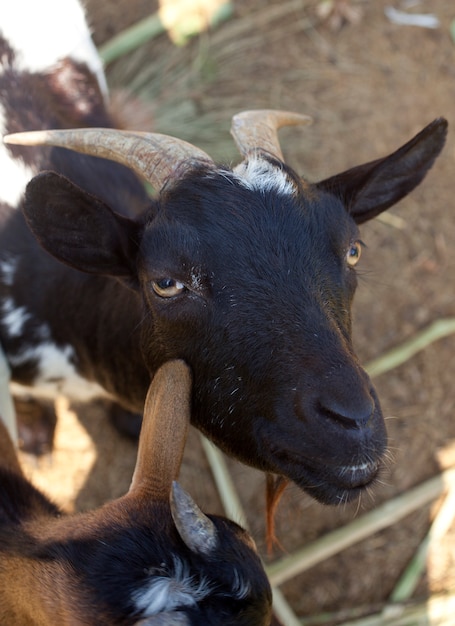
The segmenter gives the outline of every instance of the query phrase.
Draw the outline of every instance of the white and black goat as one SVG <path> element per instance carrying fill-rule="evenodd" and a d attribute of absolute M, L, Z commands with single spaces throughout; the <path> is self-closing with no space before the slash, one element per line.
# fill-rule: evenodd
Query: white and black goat
<path fill-rule="evenodd" d="M 4 426 L 0 422 L 0 623 L 6 626 L 37 626 L 55 624 L 62 626 L 117 626 L 225 625 L 268 626 L 271 618 L 271 589 L 250 535 L 236 524 L 225 518 L 203 514 L 187 493 L 175 482 L 180 468 L 190 417 L 191 378 L 188 367 L 182 361 L 173 361 L 162 366 L 155 376 L 147 396 L 136 467 L 129 493 L 93 511 L 66 517 L 23 476 L 13 446 Z"/>
<path fill-rule="evenodd" d="M 93 129 L 112 126 L 101 87 L 99 65 L 92 48 L 78 46 L 64 35 L 72 24 L 64 15 L 58 23 L 44 14 L 45 2 L 40 2 L 40 36 L 16 42 L 3 23 L 10 6 L 0 10 L 0 59 L 0 116 L 3 132 L 85 126 L 92 130 L 9 137 L 0 160 L 0 340 L 10 365 L 13 381 L 36 394 L 77 392 L 104 393 L 131 411 L 140 411 L 150 380 L 161 363 L 172 358 L 182 358 L 191 366 L 194 378 L 192 423 L 229 454 L 260 469 L 287 477 L 324 503 L 347 501 L 376 478 L 386 445 L 385 425 L 377 395 L 354 351 L 351 338 L 351 305 L 357 283 L 355 267 L 362 253 L 358 225 L 386 210 L 420 184 L 444 145 L 448 123 L 440 117 L 394 153 L 314 184 L 308 183 L 284 163 L 276 132 L 282 124 L 306 122 L 308 118 L 276 112 L 250 112 L 235 117 L 232 131 L 244 160 L 233 169 L 217 166 L 207 154 L 183 141 L 167 136 Z M 44 40 L 52 44 L 55 29 L 70 49 L 58 49 L 45 66 L 28 65 Z M 124 164 L 152 183 L 159 195 L 149 205 L 139 184 Z M 46 144 L 46 148 L 11 145 L 22 142 Z"/>

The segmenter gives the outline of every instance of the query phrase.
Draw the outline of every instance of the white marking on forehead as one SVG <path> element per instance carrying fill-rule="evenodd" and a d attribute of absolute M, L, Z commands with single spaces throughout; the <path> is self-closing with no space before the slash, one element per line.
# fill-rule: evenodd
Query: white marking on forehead
<path fill-rule="evenodd" d="M 145 586 L 132 596 L 137 610 L 143 613 L 142 617 L 149 617 L 158 613 L 172 611 L 178 607 L 193 606 L 206 597 L 210 592 L 210 586 L 207 580 L 203 578 L 198 583 L 190 573 L 187 564 L 175 557 L 173 571 L 166 572 L 166 567 L 151 570 L 151 577 Z M 160 575 L 153 575 L 154 570 Z"/>
<path fill-rule="evenodd" d="M 9 149 L 0 139 L 0 170 L 1 174 L 0 197 L 0 201 L 14 207 L 18 205 L 23 195 L 26 185 L 35 174 L 31 168 L 25 165 L 21 158 L 17 159 L 12 157 Z M 0 104 L 0 132 L 1 136 L 6 133 L 4 108 Z"/>
<path fill-rule="evenodd" d="M 274 191 L 284 195 L 294 195 L 296 192 L 296 187 L 289 178 L 286 172 L 277 165 L 257 156 L 255 156 L 244 161 L 235 167 L 233 171 L 237 180 L 245 187 L 251 190 L 266 192 Z"/>
<path fill-rule="evenodd" d="M 78 0 L 14 0 L 10 2 L 3 0 L 0 3 L 0 32 L 16 52 L 18 69 L 33 72 L 40 72 L 48 69 L 64 58 L 70 58 L 78 62 L 86 63 L 91 70 L 97 77 L 102 92 L 107 95 L 107 86 L 101 61 L 91 37 L 86 22 L 83 8 Z"/>

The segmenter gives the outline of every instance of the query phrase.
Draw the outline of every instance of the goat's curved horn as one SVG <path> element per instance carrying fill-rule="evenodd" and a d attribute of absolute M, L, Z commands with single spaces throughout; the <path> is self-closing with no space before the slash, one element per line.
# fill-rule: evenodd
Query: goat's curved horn
<path fill-rule="evenodd" d="M 177 529 L 182 539 L 188 548 L 194 552 L 205 555 L 211 554 L 216 548 L 218 544 L 217 530 L 214 524 L 199 508 L 188 493 L 175 481 L 172 484 L 171 496 L 170 500 L 172 516 Z"/>
<path fill-rule="evenodd" d="M 231 133 L 242 156 L 246 158 L 249 154 L 258 150 L 262 150 L 274 156 L 283 161 L 283 156 L 279 142 L 277 133 L 278 129 L 284 126 L 308 124 L 312 122 L 312 118 L 308 116 L 295 113 L 278 110 L 266 110 L 258 110 L 244 111 L 235 115 L 232 120 Z"/>
<path fill-rule="evenodd" d="M 145 401 L 144 416 L 140 435 L 137 459 L 130 489 L 128 495 L 145 494 L 153 500 L 169 501 L 172 483 L 178 476 L 181 464 L 190 421 L 191 387 L 191 377 L 189 367 L 182 361 L 175 360 L 165 363 L 156 373 L 151 384 Z"/>
<path fill-rule="evenodd" d="M 6 135 L 3 139 L 5 143 L 31 146 L 36 145 L 45 145 L 63 147 L 87 154 L 112 160 L 127 166 L 140 176 L 146 179 L 158 192 L 163 187 L 167 180 L 172 178 L 180 167 L 184 165 L 191 167 L 201 163 L 213 165 L 213 160 L 202 150 L 183 140 L 162 134 L 104 128 L 81 128 L 79 129 L 49 130 L 22 132 Z"/>

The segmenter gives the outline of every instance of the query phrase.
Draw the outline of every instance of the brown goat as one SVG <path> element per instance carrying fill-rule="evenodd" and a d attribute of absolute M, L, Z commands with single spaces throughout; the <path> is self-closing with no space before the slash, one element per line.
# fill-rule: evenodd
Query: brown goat
<path fill-rule="evenodd" d="M 71 516 L 63 514 L 23 476 L 11 439 L 0 421 L 0 623 L 17 626 L 66 625 L 132 625 L 153 626 L 211 624 L 237 624 L 264 626 L 270 623 L 271 599 L 270 587 L 251 538 L 243 529 L 227 519 L 204 515 L 185 491 L 175 481 L 180 468 L 190 417 L 191 378 L 188 367 L 181 361 L 172 361 L 161 367 L 154 379 L 147 396 L 136 466 L 129 493 L 96 510 Z"/>

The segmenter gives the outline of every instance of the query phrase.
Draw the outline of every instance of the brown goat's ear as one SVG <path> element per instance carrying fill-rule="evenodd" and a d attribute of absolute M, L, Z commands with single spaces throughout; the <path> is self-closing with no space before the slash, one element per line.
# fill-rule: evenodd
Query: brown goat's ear
<path fill-rule="evenodd" d="M 438 118 L 427 126 L 411 140 L 391 155 L 351 169 L 320 182 L 316 187 L 339 197 L 344 203 L 347 210 L 358 224 L 362 223 L 376 216 L 396 203 L 414 189 L 423 179 L 441 151 L 446 140 L 448 123 L 444 118 Z"/>
<path fill-rule="evenodd" d="M 166 363 L 159 368 L 152 381 L 145 401 L 144 416 L 140 436 L 137 460 L 129 495 L 145 495 L 153 501 L 169 501 L 172 483 L 178 476 L 183 456 L 190 420 L 191 396 L 191 377 L 189 368 L 183 361 L 175 360 Z"/>
<path fill-rule="evenodd" d="M 114 212 L 102 201 L 86 192 L 61 175 L 51 172 L 43 172 L 31 180 L 27 187 L 24 214 L 29 227 L 44 249 L 57 259 L 70 266 L 87 273 L 113 276 L 124 281 L 130 286 L 137 286 L 137 277 L 132 262 L 136 257 L 138 246 L 138 231 L 139 227 L 137 223 Z"/>

